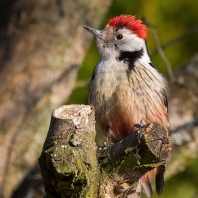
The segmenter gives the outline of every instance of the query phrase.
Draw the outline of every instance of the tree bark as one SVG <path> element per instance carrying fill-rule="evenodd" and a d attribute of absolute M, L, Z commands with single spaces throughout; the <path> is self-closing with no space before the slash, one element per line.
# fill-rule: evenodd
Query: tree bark
<path fill-rule="evenodd" d="M 94 113 L 90 106 L 80 105 L 71 105 L 69 106 L 62 106 L 52 112 L 51 124 L 48 133 L 39 161 L 47 195 L 45 197 L 102 197 L 120 197 L 128 194 L 142 175 L 160 165 L 164 166 L 170 151 L 170 140 L 167 132 L 163 127 L 156 123 L 149 123 L 141 126 L 139 131 L 129 136 L 116 144 L 110 145 L 96 152 L 95 139 L 95 122 Z M 127 184 L 127 188 L 123 189 L 123 184 Z"/>
<path fill-rule="evenodd" d="M 14 190 L 36 162 L 42 147 L 49 122 L 51 109 L 54 109 L 66 100 L 72 91 L 80 63 L 81 64 L 92 37 L 83 27 L 84 24 L 97 27 L 102 18 L 113 0 L 102 0 L 98 1 L 86 0 L 64 0 L 47 1 L 43 0 L 29 1 L 24 0 L 14 1 L 1 0 L 0 29 L 0 96 L 0 151 L 1 155 L 0 166 L 0 197 L 9 197 Z"/>

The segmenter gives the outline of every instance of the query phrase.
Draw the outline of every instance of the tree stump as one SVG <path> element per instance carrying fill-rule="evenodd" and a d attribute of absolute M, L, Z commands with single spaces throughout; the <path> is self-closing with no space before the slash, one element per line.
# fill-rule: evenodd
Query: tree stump
<path fill-rule="evenodd" d="M 51 122 L 48 133 L 39 161 L 46 192 L 46 197 L 94 197 L 119 197 L 127 194 L 136 185 L 139 178 L 147 172 L 158 166 L 165 166 L 166 160 L 169 155 L 170 149 L 170 139 L 166 130 L 160 125 L 156 123 L 148 123 L 141 126 L 139 131 L 130 135 L 121 141 L 98 150 L 95 144 L 95 116 L 94 112 L 89 105 L 69 105 L 67 106 L 62 106 L 52 112 Z"/>

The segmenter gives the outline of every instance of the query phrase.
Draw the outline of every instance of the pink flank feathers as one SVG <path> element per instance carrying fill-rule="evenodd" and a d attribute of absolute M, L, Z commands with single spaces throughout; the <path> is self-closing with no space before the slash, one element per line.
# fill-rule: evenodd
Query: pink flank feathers
<path fill-rule="evenodd" d="M 135 16 L 127 15 L 122 15 L 115 17 L 109 20 L 108 25 L 117 28 L 126 28 L 130 30 L 138 36 L 143 39 L 146 40 L 148 36 L 147 33 L 147 29 L 145 25 L 143 24 L 141 20 L 137 20 L 136 21 Z"/>

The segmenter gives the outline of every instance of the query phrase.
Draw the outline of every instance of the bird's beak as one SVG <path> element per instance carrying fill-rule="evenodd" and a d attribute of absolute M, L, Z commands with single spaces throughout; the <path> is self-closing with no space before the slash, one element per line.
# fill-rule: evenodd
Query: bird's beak
<path fill-rule="evenodd" d="M 101 39 L 102 40 L 106 40 L 107 36 L 106 38 L 106 34 L 105 36 L 104 33 L 100 30 L 95 29 L 88 26 L 86 26 L 84 25 L 83 27 L 90 32 L 97 38 Z"/>

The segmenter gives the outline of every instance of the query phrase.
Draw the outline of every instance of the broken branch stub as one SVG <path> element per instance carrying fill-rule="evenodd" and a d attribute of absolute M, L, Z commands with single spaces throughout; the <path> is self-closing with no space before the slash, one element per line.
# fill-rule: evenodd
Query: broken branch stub
<path fill-rule="evenodd" d="M 114 164 L 114 168 L 115 167 L 117 162 L 117 166 L 120 166 L 120 163 L 123 163 L 123 160 L 127 162 L 127 158 L 132 158 L 135 154 L 137 160 L 136 165 L 146 164 L 151 163 L 165 163 L 166 160 L 169 155 L 170 151 L 170 140 L 169 136 L 168 131 L 163 128 L 160 124 L 156 123 L 148 123 L 141 127 L 139 131 L 130 135 L 121 141 L 117 143 L 110 146 L 102 152 L 98 153 L 98 158 L 100 165 L 101 166 L 105 168 L 109 165 Z M 130 166 L 131 167 L 131 163 Z"/>
<path fill-rule="evenodd" d="M 154 123 L 148 123 L 140 128 L 139 132 L 130 135 L 121 141 L 117 143 L 112 145 L 100 153 L 99 152 L 97 157 L 101 167 L 103 168 L 103 182 L 100 188 L 100 195 L 113 193 L 111 192 L 114 191 L 114 198 L 127 195 L 134 186 L 137 185 L 137 181 L 147 172 L 160 165 L 164 166 L 169 155 L 170 151 L 170 139 L 168 133 L 160 124 Z M 124 185 L 126 188 L 122 189 Z M 104 174 L 106 171 L 106 175 Z"/>
<path fill-rule="evenodd" d="M 94 123 L 95 125 L 94 113 L 90 106 L 82 105 L 71 105 L 67 106 L 62 106 L 52 112 L 51 122 L 46 140 L 43 147 L 43 150 L 39 159 L 39 162 L 47 196 L 48 197 L 93 197 L 97 191 L 96 186 L 97 188 L 98 174 L 99 172 L 96 158 L 95 133 Z"/>

